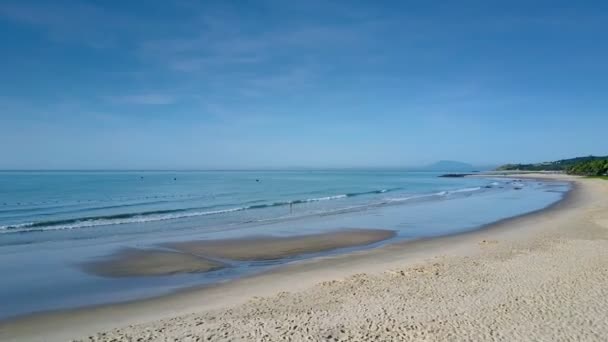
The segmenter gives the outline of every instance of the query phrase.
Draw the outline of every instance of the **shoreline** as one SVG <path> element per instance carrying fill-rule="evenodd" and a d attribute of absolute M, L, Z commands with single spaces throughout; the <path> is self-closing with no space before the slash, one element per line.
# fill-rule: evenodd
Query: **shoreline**
<path fill-rule="evenodd" d="M 375 249 L 299 261 L 285 265 L 273 270 L 223 284 L 213 285 L 201 288 L 187 289 L 160 297 L 84 308 L 38 313 L 8 319 L 0 322 L 0 338 L 10 340 L 33 340 L 45 333 L 44 340 L 62 340 L 127 325 L 138 324 L 202 311 L 206 311 L 241 305 L 256 297 L 273 296 L 282 291 L 302 291 L 315 286 L 319 283 L 347 278 L 359 273 L 380 274 L 392 268 L 423 262 L 428 259 L 447 254 L 461 256 L 473 253 L 468 248 L 472 241 L 493 241 L 499 237 L 504 238 L 514 234 L 521 238 L 522 230 L 520 226 L 540 218 L 576 208 L 578 202 L 582 201 L 578 183 L 582 181 L 571 177 L 519 175 L 509 175 L 515 178 L 539 178 L 545 181 L 549 180 L 568 181 L 572 184 L 569 192 L 560 200 L 543 209 L 494 222 L 474 230 L 443 236 L 395 243 Z M 522 233 L 532 234 L 538 232 L 534 230 Z"/>

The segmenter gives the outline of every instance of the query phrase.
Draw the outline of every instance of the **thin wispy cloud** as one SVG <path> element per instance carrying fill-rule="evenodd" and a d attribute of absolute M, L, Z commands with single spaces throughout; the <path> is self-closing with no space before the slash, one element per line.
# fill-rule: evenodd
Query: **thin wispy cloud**
<path fill-rule="evenodd" d="M 208 34 L 201 33 L 199 37 L 189 39 L 161 40 L 145 41 L 140 48 L 141 58 L 158 62 L 171 70 L 191 72 L 198 71 L 205 73 L 213 72 L 216 67 L 236 66 L 255 67 L 256 64 L 275 62 L 282 60 L 289 63 L 304 62 L 320 58 L 337 50 L 346 48 L 357 49 L 369 36 L 357 31 L 351 31 L 347 29 L 314 26 L 301 29 L 287 30 L 287 32 L 277 31 L 254 35 L 244 33 L 234 34 L 224 34 L 220 33 Z"/>

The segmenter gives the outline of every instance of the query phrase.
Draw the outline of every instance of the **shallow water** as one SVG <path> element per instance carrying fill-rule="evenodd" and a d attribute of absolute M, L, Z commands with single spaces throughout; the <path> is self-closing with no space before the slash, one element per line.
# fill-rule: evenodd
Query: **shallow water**
<path fill-rule="evenodd" d="M 450 234 L 473 229 L 498 220 L 543 208 L 560 199 L 568 189 L 568 184 L 502 179 L 470 178 L 438 178 L 438 173 L 392 171 L 225 171 L 208 172 L 0 172 L 0 272 L 6 276 L 0 284 L 0 318 L 37 311 L 72 307 L 154 296 L 186 287 L 228 280 L 294 260 L 319 255 L 313 254 L 284 260 L 257 262 L 235 262 L 228 268 L 204 274 L 189 274 L 153 277 L 110 279 L 84 273 L 79 264 L 107 255 L 121 247 L 151 247 L 163 242 L 196 239 L 213 239 L 259 235 L 286 236 L 322 232 L 344 228 L 380 228 L 397 230 L 396 239 L 409 239 Z M 327 254 L 378 246 L 392 241 L 386 241 L 369 246 L 334 251 Z"/>

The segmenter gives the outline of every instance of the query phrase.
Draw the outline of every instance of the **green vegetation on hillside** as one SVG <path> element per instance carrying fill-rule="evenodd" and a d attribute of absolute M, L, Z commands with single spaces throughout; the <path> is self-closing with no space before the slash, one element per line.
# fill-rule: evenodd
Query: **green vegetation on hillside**
<path fill-rule="evenodd" d="M 550 162 L 531 164 L 507 164 L 497 168 L 497 171 L 508 171 L 512 170 L 527 171 L 563 171 L 569 174 L 591 176 L 601 176 L 608 175 L 608 156 L 599 157 L 597 156 L 590 156 L 586 157 L 581 157 Z"/>
<path fill-rule="evenodd" d="M 601 160 L 595 160 L 584 162 L 579 163 L 571 166 L 566 169 L 566 172 L 570 174 L 592 176 L 601 176 L 608 175 L 608 159 Z"/>

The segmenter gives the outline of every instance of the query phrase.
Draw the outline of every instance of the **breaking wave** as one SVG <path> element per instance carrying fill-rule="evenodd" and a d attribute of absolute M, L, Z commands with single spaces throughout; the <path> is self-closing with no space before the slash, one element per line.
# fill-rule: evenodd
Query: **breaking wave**
<path fill-rule="evenodd" d="M 0 234 L 5 233 L 21 233 L 84 228 L 100 226 L 161 221 L 174 219 L 223 214 L 248 210 L 252 210 L 308 203 L 323 201 L 337 200 L 352 197 L 375 194 L 381 194 L 396 190 L 397 188 L 391 189 L 384 189 L 362 192 L 351 193 L 320 197 L 287 201 L 282 201 L 265 204 L 260 204 L 236 207 L 224 209 L 210 210 L 213 207 L 180 209 L 162 210 L 106 215 L 84 217 L 56 220 L 50 220 L 17 224 L 12 225 L 0 226 Z"/>

